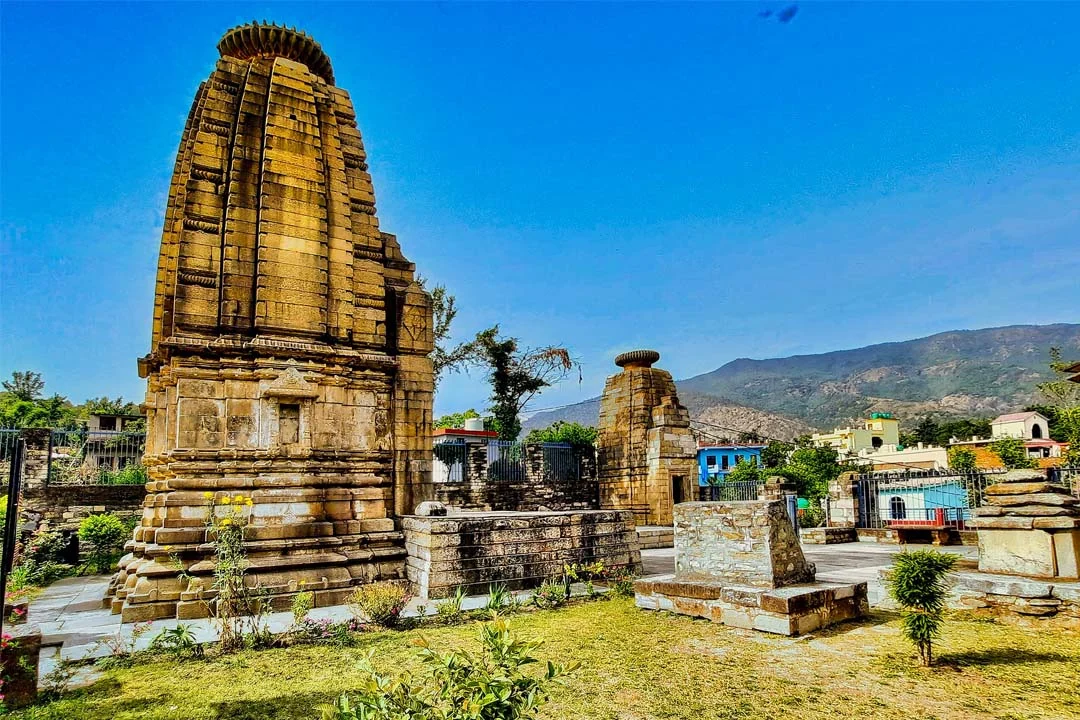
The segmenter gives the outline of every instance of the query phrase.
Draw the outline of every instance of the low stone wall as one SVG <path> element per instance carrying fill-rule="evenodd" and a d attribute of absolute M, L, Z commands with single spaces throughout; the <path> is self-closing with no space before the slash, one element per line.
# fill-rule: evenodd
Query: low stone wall
<path fill-rule="evenodd" d="M 854 528 L 846 527 L 818 527 L 816 528 L 800 529 L 800 539 L 803 544 L 834 544 L 859 542 L 858 534 Z"/>
<path fill-rule="evenodd" d="M 1080 621 L 1080 582 L 1041 581 L 1022 577 L 970 572 L 960 572 L 954 576 L 950 599 L 950 606 L 959 609 L 986 609 L 1009 615 L 1029 617 L 1052 617 Z"/>
<path fill-rule="evenodd" d="M 859 541 L 892 544 L 901 544 L 900 534 L 896 528 L 858 528 L 856 532 Z M 976 531 L 968 530 L 958 531 L 950 528 L 948 545 L 968 545 L 973 546 L 978 545 L 978 536 Z M 923 543 L 928 543 L 932 540 L 929 530 L 921 532 L 919 528 L 906 528 L 904 532 L 904 538 L 907 543 L 916 540 Z M 921 533 L 924 537 L 919 537 Z"/>
<path fill-rule="evenodd" d="M 538 483 L 530 481 L 439 482 L 433 483 L 434 493 L 433 499 L 447 506 L 464 510 L 487 511 L 521 511 L 534 512 L 542 508 L 549 510 L 589 510 L 598 508 L 598 487 L 594 478 L 580 481 Z"/>
<path fill-rule="evenodd" d="M 470 594 L 485 594 L 491 584 L 503 583 L 510 589 L 533 588 L 548 579 L 561 576 L 564 564 L 602 562 L 607 567 L 626 567 L 637 573 L 641 567 L 640 553 L 632 513 L 625 511 L 591 511 L 535 512 L 478 512 L 440 517 L 408 516 L 401 518 L 408 552 L 407 575 L 421 597 L 435 599 L 452 595 L 458 587 L 465 586 Z"/>
<path fill-rule="evenodd" d="M 637 526 L 637 533 L 641 550 L 670 548 L 674 548 L 674 528 L 670 526 Z"/>
<path fill-rule="evenodd" d="M 83 518 L 93 514 L 112 513 L 123 519 L 141 516 L 146 492 L 144 485 L 61 485 L 25 489 L 21 501 L 21 516 L 31 525 L 31 529 L 47 524 L 52 529 L 76 529 Z"/>

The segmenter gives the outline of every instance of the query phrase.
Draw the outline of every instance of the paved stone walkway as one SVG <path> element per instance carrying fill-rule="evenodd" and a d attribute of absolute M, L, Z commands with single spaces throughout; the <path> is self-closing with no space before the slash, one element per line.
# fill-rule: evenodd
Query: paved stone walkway
<path fill-rule="evenodd" d="M 39 673 L 43 676 L 54 668 L 58 658 L 78 659 L 108 655 L 117 647 L 144 649 L 160 631 L 181 624 L 175 620 L 152 621 L 137 637 L 133 636 L 137 626 L 120 624 L 120 615 L 114 615 L 100 604 L 108 584 L 107 576 L 66 578 L 48 587 L 30 604 L 28 622 L 40 625 L 43 633 L 43 647 Z M 902 549 L 895 545 L 861 542 L 850 544 L 802 546 L 807 558 L 817 565 L 818 580 L 844 583 L 867 582 L 871 605 L 880 604 L 885 595 L 879 572 L 890 565 L 892 557 Z M 642 550 L 644 576 L 674 573 L 674 549 Z M 216 640 L 217 632 L 209 619 L 183 621 L 201 642 Z M 315 619 L 346 620 L 351 616 L 346 606 L 313 609 L 309 617 Z M 292 623 L 291 612 L 277 612 L 266 617 L 272 633 L 284 632 Z M 977 547 L 958 546 L 942 549 L 972 559 L 977 558 Z M 463 609 L 484 607 L 486 596 L 466 598 Z M 420 603 L 414 599 L 406 609 L 405 615 L 416 615 Z M 428 602 L 427 612 L 434 612 L 434 603 Z M 524 600 L 528 592 L 517 594 Z M 909 548 L 930 547 L 908 545 Z"/>

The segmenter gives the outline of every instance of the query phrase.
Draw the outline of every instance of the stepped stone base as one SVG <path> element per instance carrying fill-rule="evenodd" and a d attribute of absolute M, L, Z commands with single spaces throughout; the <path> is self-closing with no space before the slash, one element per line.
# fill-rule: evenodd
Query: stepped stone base
<path fill-rule="evenodd" d="M 957 609 L 986 609 L 1008 615 L 1039 618 L 1052 617 L 1071 620 L 1080 625 L 1080 582 L 1075 581 L 1039 580 L 1021 576 L 973 572 L 961 572 L 954 575 L 950 598 L 950 606 Z"/>
<path fill-rule="evenodd" d="M 670 548 L 674 547 L 674 528 L 671 526 L 653 526 L 638 526 L 636 529 L 641 550 L 654 549 Z"/>
<path fill-rule="evenodd" d="M 850 543 L 859 541 L 859 537 L 855 528 L 835 527 L 820 527 L 816 528 L 800 529 L 800 539 L 803 544 L 829 544 Z"/>
<path fill-rule="evenodd" d="M 420 597 L 431 599 L 451 597 L 460 586 L 471 595 L 487 593 L 491 584 L 502 584 L 512 590 L 536 587 L 550 579 L 561 578 L 565 564 L 602 562 L 606 568 L 623 567 L 637 574 L 642 569 L 633 513 L 629 511 L 593 510 L 587 511 L 513 512 L 471 512 L 440 517 L 408 516 L 401 520 L 408 552 L 407 575 Z"/>
<path fill-rule="evenodd" d="M 706 578 L 698 581 L 668 575 L 635 582 L 636 605 L 642 609 L 662 610 L 704 618 L 716 623 L 788 636 L 797 636 L 865 615 L 868 611 L 867 586 L 865 582 L 851 585 L 817 582 L 771 589 L 756 587 L 724 584 Z"/>

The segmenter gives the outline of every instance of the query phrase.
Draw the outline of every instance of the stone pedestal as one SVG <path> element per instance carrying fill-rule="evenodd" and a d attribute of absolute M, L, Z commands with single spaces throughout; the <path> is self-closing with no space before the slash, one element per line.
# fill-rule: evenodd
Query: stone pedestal
<path fill-rule="evenodd" d="M 1072 580 L 1080 579 L 1080 502 L 1063 487 L 1048 482 L 1041 472 L 1030 470 L 1014 470 L 1006 473 L 1001 481 L 987 488 L 985 505 L 975 510 L 980 552 L 979 568 L 980 572 L 1012 574 L 1042 578 L 1057 578 Z"/>
<path fill-rule="evenodd" d="M 798 635 L 863 615 L 868 611 L 867 584 L 815 583 L 815 567 L 804 558 L 799 541 L 782 501 L 753 501 L 745 502 L 693 502 L 675 506 L 675 534 L 676 574 L 635 582 L 636 604 L 644 609 L 657 609 L 706 618 L 718 623 L 786 635 Z"/>
<path fill-rule="evenodd" d="M 659 358 L 659 353 L 649 350 L 636 350 L 618 356 L 614 362 L 624 370 L 608 378 L 601 398 L 597 446 L 598 478 L 601 508 L 632 510 L 637 525 L 672 525 L 672 505 L 696 498 L 698 471 L 695 442 L 690 429 L 689 412 L 678 401 L 675 385 L 669 372 L 651 367 Z"/>

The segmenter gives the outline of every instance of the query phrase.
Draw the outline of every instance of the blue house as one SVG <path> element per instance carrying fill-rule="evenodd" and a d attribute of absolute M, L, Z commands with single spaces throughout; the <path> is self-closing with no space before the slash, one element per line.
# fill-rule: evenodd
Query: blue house
<path fill-rule="evenodd" d="M 709 477 L 722 479 L 735 467 L 738 462 L 749 462 L 761 465 L 761 453 L 766 445 L 760 444 L 731 444 L 727 445 L 719 445 L 699 446 L 697 453 L 699 468 L 699 485 L 703 486 L 708 485 Z"/>

